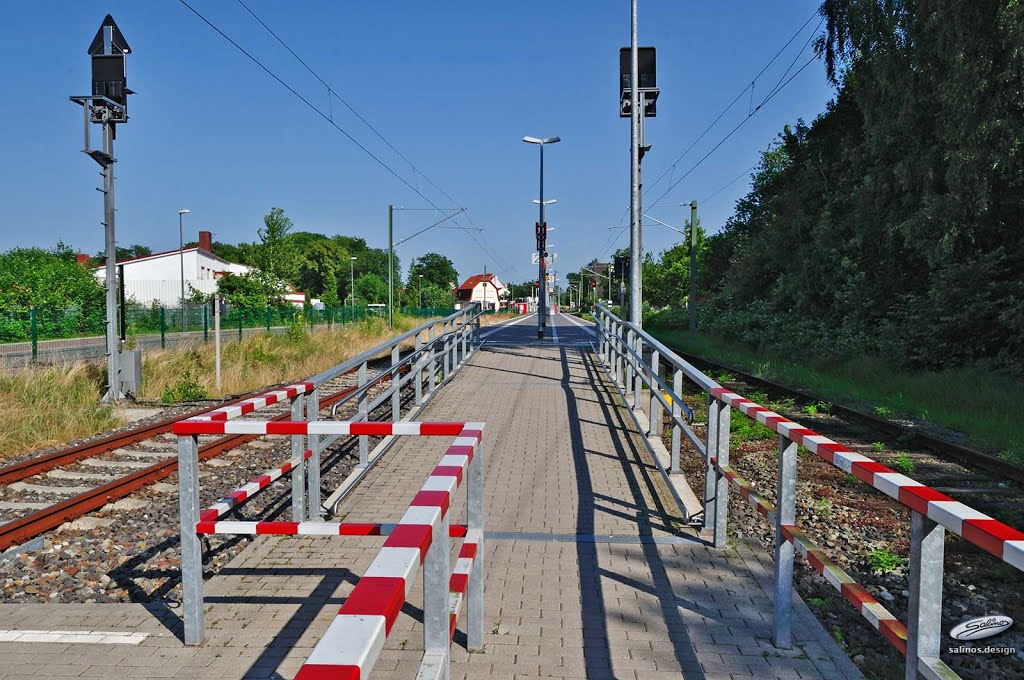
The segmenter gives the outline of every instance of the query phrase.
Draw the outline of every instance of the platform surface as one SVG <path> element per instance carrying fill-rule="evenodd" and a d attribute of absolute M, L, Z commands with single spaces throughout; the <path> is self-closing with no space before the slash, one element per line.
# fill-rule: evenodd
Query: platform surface
<path fill-rule="evenodd" d="M 453 678 L 505 679 L 535 677 L 649 680 L 676 678 L 858 678 L 860 674 L 800 600 L 794 600 L 795 648 L 781 651 L 771 645 L 771 564 L 762 548 L 737 541 L 718 551 L 681 522 L 681 515 L 630 416 L 590 350 L 593 333 L 584 321 L 559 314 L 538 341 L 535 316 L 484 333 L 485 347 L 428 406 L 418 420 L 485 421 L 486 509 L 485 652 L 467 653 L 461 615 L 453 649 Z M 167 677 L 292 678 L 383 541 L 378 538 L 260 537 L 206 585 L 207 641 L 198 649 L 182 645 L 176 611 L 138 605 L 0 605 L 0 629 L 115 631 L 148 635 L 138 644 L 66 641 L 0 642 L 0 679 L 70 676 L 152 678 Z M 396 522 L 450 442 L 443 438 L 402 438 L 340 506 L 345 521 Z M 422 654 L 422 594 L 419 579 L 370 678 L 413 680 Z M 465 522 L 465 493 L 452 503 L 452 521 Z"/>

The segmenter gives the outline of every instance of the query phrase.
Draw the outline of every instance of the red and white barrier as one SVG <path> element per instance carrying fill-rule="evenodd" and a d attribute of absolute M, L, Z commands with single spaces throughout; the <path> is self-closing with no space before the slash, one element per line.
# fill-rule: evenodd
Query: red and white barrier
<path fill-rule="evenodd" d="M 454 624 L 451 599 L 447 596 L 452 588 L 461 585 L 463 591 L 468 583 L 482 538 L 482 526 L 469 530 L 476 542 L 464 544 L 453 581 L 447 577 L 447 513 L 453 495 L 469 471 L 482 436 L 483 423 L 467 423 L 414 498 L 406 512 L 339 611 L 297 675 L 295 680 L 318 680 L 322 678 L 365 678 L 374 665 L 413 583 L 418 566 L 433 556 L 435 566 L 443 560 L 446 590 L 444 620 L 449 642 Z M 432 618 L 427 599 L 438 594 L 428 592 L 436 584 L 424 583 L 425 635 L 427 653 L 438 653 L 437 647 L 430 639 L 432 631 L 426 630 Z M 482 609 L 473 615 L 472 625 L 482 626 Z M 478 470 L 472 483 L 482 485 L 482 470 Z M 445 537 L 443 543 L 433 544 L 438 535 Z M 482 570 L 482 563 L 476 562 L 475 569 Z M 477 575 L 482 589 L 482 571 Z M 475 519 L 471 510 L 471 525 Z"/>
<path fill-rule="evenodd" d="M 201 522 L 212 522 L 226 513 L 236 506 L 265 488 L 274 481 L 288 473 L 298 465 L 299 459 L 293 458 L 282 465 L 266 472 L 246 485 L 232 492 L 209 508 L 200 513 L 199 518 Z M 307 449 L 304 453 L 303 460 L 307 460 L 313 456 L 313 451 Z"/>
<path fill-rule="evenodd" d="M 724 388 L 719 387 L 711 389 L 711 395 L 794 442 L 801 445 L 838 468 L 859 478 L 885 494 L 1015 567 L 1024 571 L 1024 533 L 887 467 L 840 444 Z"/>
<path fill-rule="evenodd" d="M 365 435 L 374 436 L 458 436 L 464 427 L 465 423 L 377 422 L 373 421 L 359 422 L 337 421 L 258 421 L 250 420 L 236 421 L 212 420 L 201 416 L 180 421 L 174 424 L 173 432 L 178 435 L 207 435 L 230 434 L 271 435 L 328 435 L 351 436 Z"/>
<path fill-rule="evenodd" d="M 288 386 L 278 390 L 274 390 L 239 402 L 231 405 L 218 408 L 192 418 L 189 420 L 210 420 L 221 421 L 230 420 L 281 401 L 303 394 L 312 392 L 315 386 L 311 381 Z"/>

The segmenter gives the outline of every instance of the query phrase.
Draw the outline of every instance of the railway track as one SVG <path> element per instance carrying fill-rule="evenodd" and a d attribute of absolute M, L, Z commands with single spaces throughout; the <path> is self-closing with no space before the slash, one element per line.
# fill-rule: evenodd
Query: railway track
<path fill-rule="evenodd" d="M 1005 493 L 997 483 L 1008 479 L 1024 485 L 1024 468 L 997 457 L 924 432 L 919 429 L 896 423 L 844 405 L 831 403 L 828 408 L 827 418 L 817 418 L 805 413 L 796 414 L 796 419 L 815 423 L 816 427 L 829 429 L 824 434 L 842 439 L 856 439 L 864 437 L 865 429 L 884 435 L 882 439 L 895 439 L 908 447 L 929 450 L 934 456 L 919 453 L 906 453 L 913 460 L 919 460 L 937 468 L 949 468 L 944 472 L 929 473 L 940 487 L 948 487 L 948 482 L 977 480 L 976 475 L 966 475 L 941 462 L 953 460 L 969 470 L 984 470 L 985 476 L 997 482 L 989 490 L 997 494 Z M 736 376 L 740 379 L 731 383 L 730 388 L 744 385 L 748 387 L 766 391 L 773 398 L 788 398 L 801 405 L 815 404 L 827 401 L 802 390 L 789 387 L 767 379 L 752 375 L 736 367 L 671 348 L 680 356 L 700 369 L 713 368 Z M 898 454 L 895 450 L 886 452 L 854 444 L 858 451 L 888 465 Z M 977 494 L 978 489 L 961 486 L 950 490 Z M 942 478 L 942 474 L 948 474 L 948 480 Z"/>
<path fill-rule="evenodd" d="M 212 409 L 207 407 L 23 461 L 0 469 L 0 510 L 10 513 L 0 526 L 0 552 L 131 495 L 141 489 L 173 475 L 177 469 L 175 438 L 171 431 L 174 422 Z M 221 438 L 204 437 L 199 452 L 200 461 L 209 461 L 261 438 L 255 435 L 230 435 Z M 351 372 L 335 379 L 322 388 L 320 407 L 324 416 L 334 404 L 357 390 L 355 373 Z M 290 412 L 286 401 L 261 410 L 258 417 L 278 420 L 288 419 Z M 381 385 L 390 379 L 388 371 L 380 371 L 369 379 Z M 255 392 L 230 401 L 226 405 L 257 394 Z"/>

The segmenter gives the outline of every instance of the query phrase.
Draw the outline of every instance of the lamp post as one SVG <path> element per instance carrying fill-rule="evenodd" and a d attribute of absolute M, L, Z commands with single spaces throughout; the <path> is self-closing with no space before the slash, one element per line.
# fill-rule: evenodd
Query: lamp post
<path fill-rule="evenodd" d="M 418 274 L 419 284 L 419 308 L 422 309 L 423 307 L 422 292 L 423 274 Z"/>
<path fill-rule="evenodd" d="M 539 221 L 536 228 L 537 248 L 539 255 L 539 283 L 540 287 L 538 301 L 538 338 L 543 338 L 546 321 L 545 317 L 546 293 L 546 233 L 547 229 L 545 213 L 544 188 L 544 145 L 560 142 L 560 137 L 539 138 L 527 136 L 523 138 L 524 142 L 538 145 L 540 150 L 539 197 Z"/>
<path fill-rule="evenodd" d="M 354 262 L 358 259 L 354 256 L 350 256 L 350 303 L 354 318 L 355 299 L 354 276 Z"/>
<path fill-rule="evenodd" d="M 178 210 L 179 220 L 179 240 L 180 262 L 181 286 L 181 312 L 182 316 L 181 323 L 182 331 L 186 331 L 185 286 L 184 261 L 183 246 L 183 215 L 191 213 L 191 211 L 187 209 Z"/>

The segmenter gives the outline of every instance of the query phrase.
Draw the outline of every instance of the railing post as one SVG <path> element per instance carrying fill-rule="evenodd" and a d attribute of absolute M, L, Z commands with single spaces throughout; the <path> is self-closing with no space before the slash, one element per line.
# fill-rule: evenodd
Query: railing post
<path fill-rule="evenodd" d="M 719 412 L 721 405 L 715 397 L 709 395 L 708 399 L 706 453 L 704 462 L 705 472 L 704 495 L 704 515 L 703 528 L 706 530 L 714 528 L 715 508 L 715 494 L 717 478 L 717 474 L 711 459 L 717 456 L 718 438 L 718 428 Z"/>
<path fill-rule="evenodd" d="M 484 488 L 484 450 L 483 441 L 481 436 L 468 467 L 468 528 L 471 533 L 476 532 L 477 548 L 469 578 L 467 609 L 467 648 L 474 651 L 482 650 L 484 645 L 484 599 L 485 557 L 484 530 L 485 523 Z"/>
<path fill-rule="evenodd" d="M 444 354 L 443 373 L 444 381 L 449 378 L 451 371 L 451 349 L 452 345 L 451 328 L 451 323 L 445 323 L 443 329 L 445 337 L 443 347 Z"/>
<path fill-rule="evenodd" d="M 780 434 L 778 438 L 779 450 L 777 468 L 777 496 L 775 525 L 774 598 L 772 633 L 774 645 L 779 648 L 789 649 L 792 645 L 792 592 L 794 553 L 794 545 L 785 538 L 782 527 L 795 524 L 795 506 L 798 445 Z"/>
<path fill-rule="evenodd" d="M 463 319 L 461 339 L 462 341 L 462 359 L 460 365 L 464 365 L 468 359 L 469 347 L 469 340 L 472 330 L 468 318 L 464 316 Z"/>
<path fill-rule="evenodd" d="M 616 325 L 616 371 L 615 375 L 616 381 L 625 391 L 626 383 L 624 346 L 623 327 L 623 322 L 619 321 Z"/>
<path fill-rule="evenodd" d="M 391 377 L 391 387 L 393 391 L 391 400 L 392 412 L 392 422 L 398 422 L 400 419 L 400 400 L 401 396 L 400 383 L 400 373 L 397 366 L 400 355 L 398 343 L 392 348 L 391 357 L 392 366 Z"/>
<path fill-rule="evenodd" d="M 675 396 L 672 399 L 672 424 L 671 447 L 671 461 L 670 474 L 676 474 L 680 472 L 681 427 L 676 423 L 681 416 L 681 411 L 679 399 L 682 392 L 683 378 L 683 374 L 681 370 L 676 368 L 673 374 L 673 392 Z"/>
<path fill-rule="evenodd" d="M 633 385 L 634 373 L 632 357 L 628 351 L 634 347 L 634 331 L 627 327 L 625 344 L 626 348 L 624 353 L 625 367 L 625 391 L 627 404 L 634 396 Z M 636 407 L 635 402 L 629 406 Z"/>
<path fill-rule="evenodd" d="M 321 435 L 311 435 L 308 439 L 308 445 L 312 452 L 307 471 L 307 484 L 308 490 L 307 519 L 318 522 L 321 518 L 320 469 Z M 320 389 L 316 386 L 306 398 L 306 422 L 316 422 L 319 418 Z"/>
<path fill-rule="evenodd" d="M 729 480 L 716 469 L 713 476 L 715 483 L 714 495 L 715 499 L 714 539 L 714 548 L 725 548 L 727 544 L 727 536 Z M 718 410 L 717 445 L 717 453 L 718 467 L 729 466 L 731 412 L 731 407 L 727 404 L 721 403 Z"/>
<path fill-rule="evenodd" d="M 291 473 L 292 489 L 292 521 L 301 522 L 306 518 L 305 491 L 306 480 L 305 475 L 305 463 L 304 456 L 305 448 L 303 435 L 293 434 L 291 438 L 291 453 L 293 458 L 297 458 L 297 462 Z M 301 393 L 292 397 L 290 415 L 291 421 L 303 421 L 305 417 L 305 394 Z"/>
<path fill-rule="evenodd" d="M 429 358 L 428 393 L 432 394 L 435 389 L 436 383 L 437 364 L 436 347 L 436 335 L 435 326 L 431 325 L 428 334 L 428 341 L 430 345 Z"/>
<path fill-rule="evenodd" d="M 651 380 L 649 386 L 650 393 L 648 414 L 649 418 L 649 436 L 654 436 L 661 437 L 662 425 L 662 406 L 660 401 L 656 395 L 660 388 L 655 379 L 660 377 L 660 354 L 657 350 L 653 350 L 650 367 L 651 373 Z"/>
<path fill-rule="evenodd" d="M 633 374 L 633 386 L 634 390 L 633 399 L 633 407 L 638 411 L 643 412 L 643 401 L 642 397 L 643 383 L 643 375 L 644 365 L 642 361 L 642 353 L 643 341 L 639 332 L 634 332 L 633 337 L 633 351 L 637 354 L 634 358 L 636 369 Z"/>
<path fill-rule="evenodd" d="M 184 435 L 178 438 L 179 513 L 181 528 L 180 538 L 184 637 L 185 645 L 196 645 L 202 642 L 204 635 L 204 616 L 201 543 L 196 530 L 199 513 L 198 435 Z"/>
<path fill-rule="evenodd" d="M 367 420 L 368 414 L 367 390 L 365 386 L 367 382 L 367 362 L 363 361 L 359 366 L 357 376 L 357 383 L 360 394 L 358 401 L 357 414 L 356 421 L 363 421 Z M 368 464 L 368 454 L 369 452 L 367 435 L 359 435 L 359 467 L 366 467 Z"/>
<path fill-rule="evenodd" d="M 945 528 L 915 511 L 911 511 L 911 535 L 909 575 L 909 596 L 905 677 L 909 680 L 917 680 L 920 659 L 938 660 L 940 654 L 942 605 L 943 569 Z"/>
<path fill-rule="evenodd" d="M 423 399 L 422 362 L 423 358 L 421 350 L 422 346 L 421 333 L 417 332 L 415 338 L 415 350 L 414 354 L 415 360 L 412 365 L 414 373 L 415 393 L 415 404 L 418 406 L 422 405 Z"/>
<path fill-rule="evenodd" d="M 450 546 L 448 513 L 445 513 L 433 530 L 432 540 L 423 563 L 424 579 L 423 586 L 424 652 L 443 655 L 444 660 L 439 680 L 450 680 L 450 660 L 449 571 L 449 562 Z"/>

